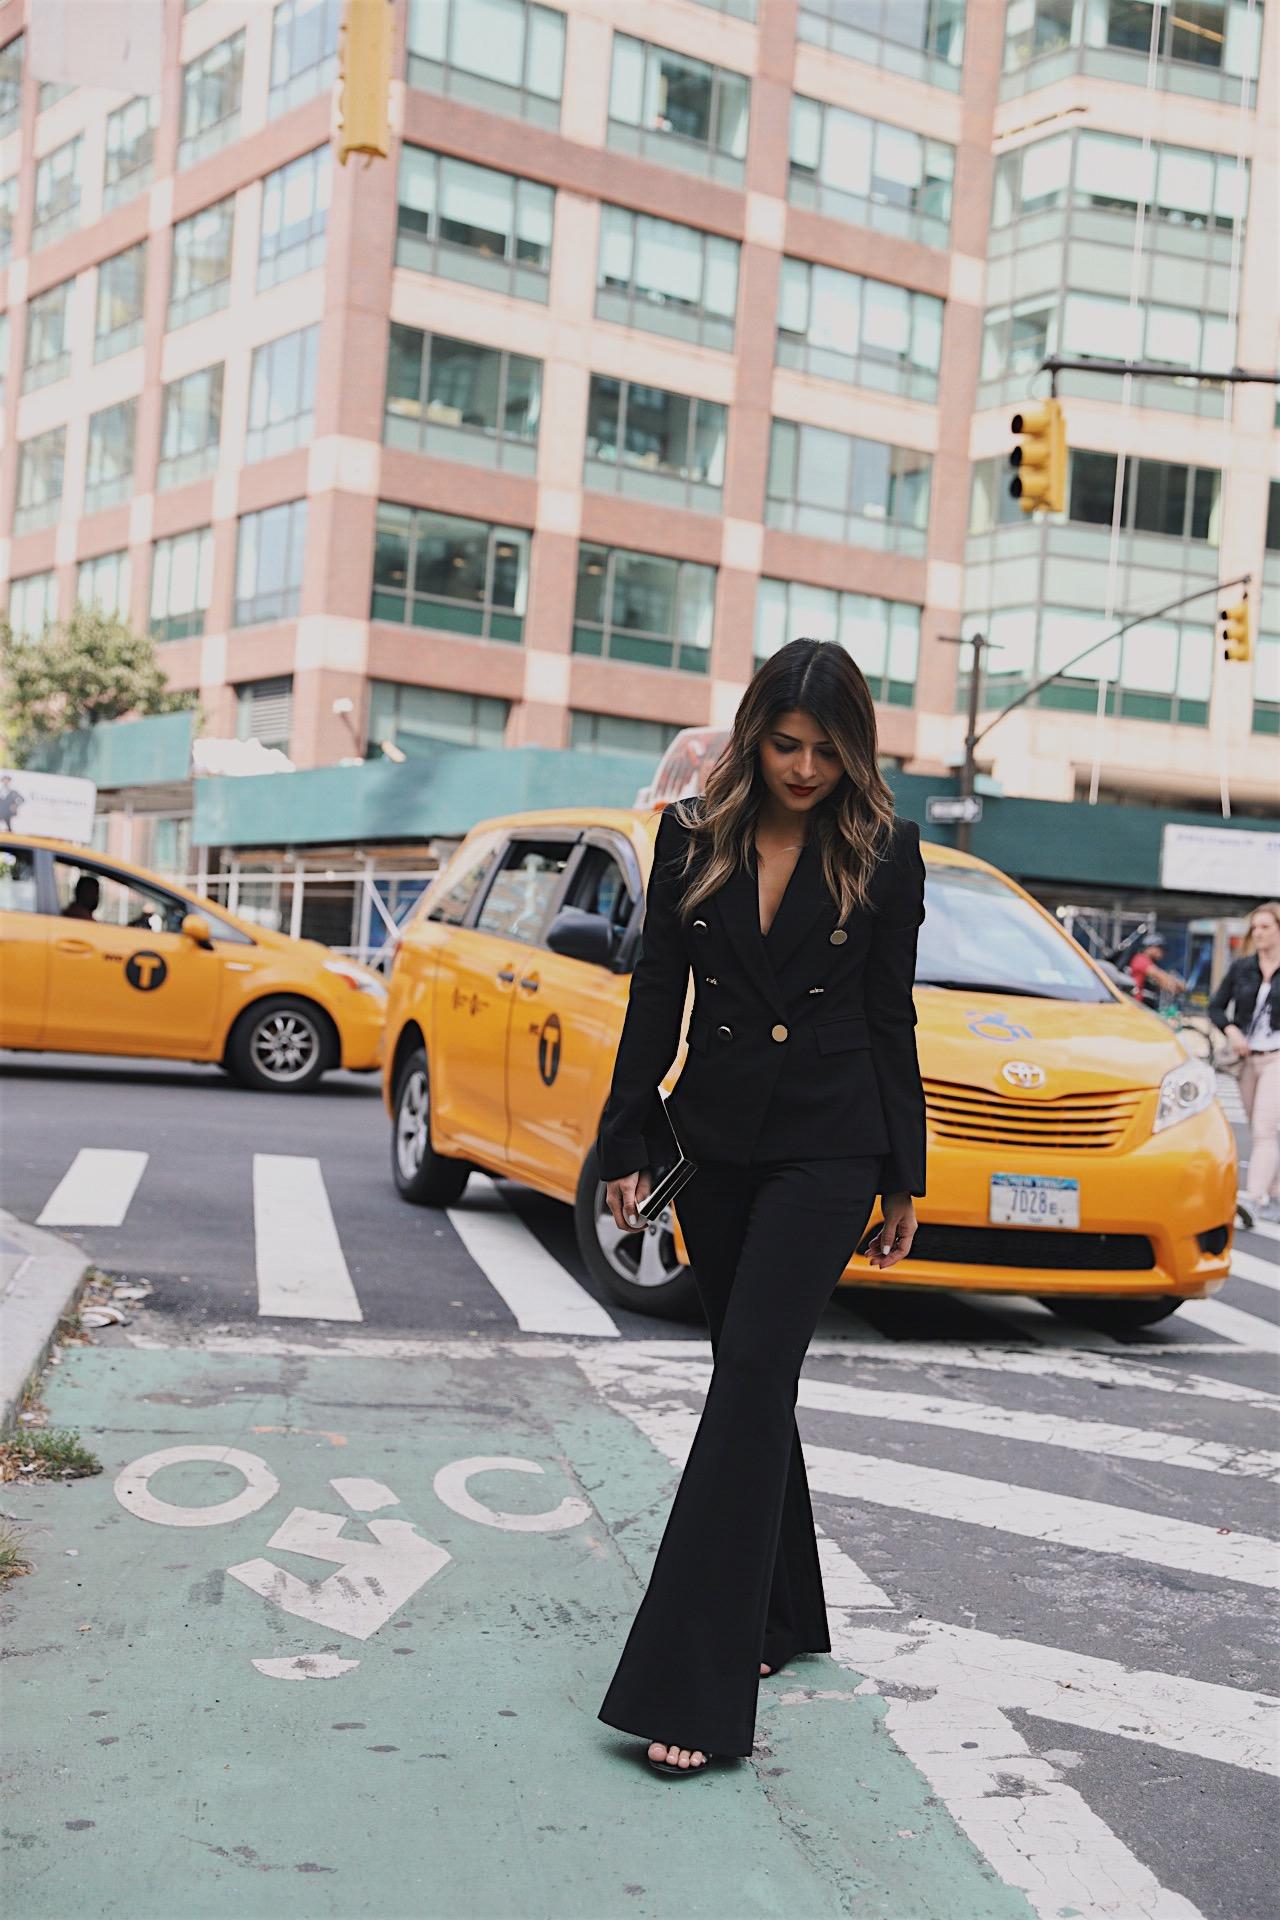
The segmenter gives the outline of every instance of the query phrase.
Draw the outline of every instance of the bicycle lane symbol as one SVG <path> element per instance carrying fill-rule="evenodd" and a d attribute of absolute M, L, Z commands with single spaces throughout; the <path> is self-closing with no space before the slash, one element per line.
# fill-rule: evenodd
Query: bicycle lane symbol
<path fill-rule="evenodd" d="M 341 1476 L 328 1482 L 350 1514 L 295 1506 L 267 1540 L 266 1547 L 334 1564 L 335 1571 L 311 1584 L 262 1555 L 227 1568 L 230 1577 L 287 1614 L 363 1642 L 370 1638 L 454 1558 L 447 1550 L 419 1533 L 414 1522 L 402 1519 L 364 1518 L 371 1541 L 344 1537 L 352 1513 L 361 1518 L 401 1504 L 397 1495 L 380 1480 Z M 219 1526 L 239 1521 L 264 1508 L 280 1490 L 279 1479 L 259 1456 L 236 1448 L 191 1444 L 158 1450 L 137 1459 L 118 1473 L 113 1490 L 122 1507 L 141 1520 L 175 1528 Z M 473 1476 L 494 1471 L 543 1474 L 540 1464 L 517 1456 L 471 1456 L 440 1467 L 432 1482 L 435 1495 L 450 1511 L 477 1524 L 518 1532 L 554 1532 L 583 1524 L 593 1512 L 586 1500 L 566 1495 L 555 1508 L 535 1513 L 512 1513 L 482 1502 L 469 1488 Z M 194 1508 L 165 1500 L 152 1491 L 151 1481 L 163 1468 L 189 1462 L 210 1462 L 239 1471 L 245 1482 L 239 1492 L 217 1503 Z M 336 1678 L 360 1664 L 327 1652 L 251 1661 L 265 1677 L 281 1679 Z"/>

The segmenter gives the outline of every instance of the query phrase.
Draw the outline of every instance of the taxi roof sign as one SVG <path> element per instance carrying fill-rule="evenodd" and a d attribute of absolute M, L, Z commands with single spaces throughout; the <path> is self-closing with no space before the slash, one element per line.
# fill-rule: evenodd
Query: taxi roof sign
<path fill-rule="evenodd" d="M 699 794 L 704 790 L 706 778 L 719 759 L 730 737 L 730 729 L 726 727 L 688 727 L 680 730 L 665 750 L 650 782 L 638 791 L 634 804 L 638 807 L 663 807 L 677 800 Z"/>

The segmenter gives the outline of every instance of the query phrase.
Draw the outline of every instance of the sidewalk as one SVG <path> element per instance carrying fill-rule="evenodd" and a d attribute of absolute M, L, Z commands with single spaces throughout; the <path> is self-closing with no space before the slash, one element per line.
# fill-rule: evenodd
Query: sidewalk
<path fill-rule="evenodd" d="M 5 1594 L 8 1899 L 29 1920 L 235 1916 L 235 1920 L 578 1920 L 781 1917 L 790 1920 L 1029 1920 L 1027 1899 L 1000 1881 L 884 1728 L 887 1700 L 831 1659 L 802 1659 L 762 1686 L 755 1759 L 695 1783 L 659 1780 L 643 1765 L 643 1746 L 595 1719 L 658 1539 L 676 1476 L 667 1460 L 594 1390 L 568 1343 L 531 1343 L 527 1355 L 478 1340 L 417 1344 L 412 1358 L 363 1357 L 289 1341 L 237 1353 L 168 1346 L 139 1350 L 115 1333 L 109 1343 L 68 1351 L 46 1390 L 53 1424 L 74 1426 L 104 1464 L 103 1475 L 67 1486 L 3 1487 L 0 1503 L 21 1518 L 34 1571 Z"/>

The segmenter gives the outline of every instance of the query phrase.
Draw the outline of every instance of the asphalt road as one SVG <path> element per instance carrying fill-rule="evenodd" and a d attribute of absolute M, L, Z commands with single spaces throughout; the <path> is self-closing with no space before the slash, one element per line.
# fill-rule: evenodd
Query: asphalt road
<path fill-rule="evenodd" d="M 851 1715 L 862 1675 L 886 1701 L 894 1742 L 1007 1888 L 1022 1888 L 1037 1913 L 1131 1920 L 1274 1920 L 1277 1533 L 1275 1414 L 1280 1398 L 1280 1235 L 1240 1235 L 1240 1265 L 1218 1299 L 1123 1342 L 1062 1323 L 1031 1301 L 840 1290 L 806 1361 L 799 1414 L 833 1605 L 841 1602 L 843 1678 L 821 1661 L 800 1662 L 778 1714 L 810 1688 Z M 246 1094 L 213 1070 L 0 1058 L 5 1207 L 36 1222 L 84 1151 L 140 1155 L 119 1225 L 58 1225 L 110 1273 L 153 1283 L 151 1299 L 65 1372 L 60 1405 L 109 1408 L 127 1391 L 160 1433 L 261 1449 L 279 1472 L 287 1435 L 359 1427 L 362 1404 L 386 1423 L 398 1365 L 457 1381 L 468 1341 L 478 1376 L 459 1453 L 539 1454 L 520 1423 L 567 1354 L 605 1419 L 644 1439 L 643 1458 L 679 1465 L 706 1386 L 701 1330 L 628 1313 L 598 1298 L 578 1261 L 568 1211 L 502 1182 L 476 1206 L 514 1221 L 533 1246 L 607 1311 L 614 1336 L 560 1344 L 530 1339 L 451 1218 L 403 1205 L 389 1181 L 387 1122 L 373 1082 L 339 1075 L 306 1097 Z M 259 1315 L 254 1156 L 316 1163 L 361 1319 L 344 1327 Z M 616 1543 L 633 1523 L 635 1467 L 580 1458 L 565 1450 Z M 615 1615 L 569 1689 L 586 1717 L 551 1730 L 552 1752 L 581 1740 L 615 1651 Z M 307 1418 L 286 1426 L 296 1384 L 329 1353 L 335 1366 L 379 1365 L 379 1392 L 330 1373 Z M 114 1462 L 161 1443 L 130 1427 L 116 1443 L 105 1410 L 97 1444 Z M 415 1428 L 426 1447 L 447 1403 L 445 1388 L 419 1391 Z M 893 1919 L 973 1920 L 947 1904 L 945 1890 Z M 266 1395 L 259 1424 L 244 1428 L 242 1391 Z M 72 1502 L 54 1492 L 49 1523 L 64 1530 Z M 371 1470 L 353 1439 L 347 1472 Z M 407 1427 L 394 1458 L 409 1472 Z M 665 1510 L 661 1486 L 644 1510 Z"/>

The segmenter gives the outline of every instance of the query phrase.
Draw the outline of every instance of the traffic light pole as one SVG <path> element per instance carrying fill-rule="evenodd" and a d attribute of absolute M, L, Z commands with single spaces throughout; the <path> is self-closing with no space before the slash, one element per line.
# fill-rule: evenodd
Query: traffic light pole
<path fill-rule="evenodd" d="M 982 633 L 969 636 L 939 636 L 951 644 L 972 646 L 973 656 L 968 691 L 966 731 L 964 745 L 964 753 L 959 772 L 959 792 L 961 797 L 971 797 L 975 792 L 977 727 L 981 696 L 984 652 L 991 644 Z M 961 851 L 970 852 L 971 822 L 965 818 L 955 823 L 955 845 Z"/>
<path fill-rule="evenodd" d="M 1280 385 L 1280 372 L 1251 371 L 1239 368 L 1220 372 L 1177 367 L 1168 363 L 1131 362 L 1096 358 L 1071 358 L 1053 355 L 1041 361 L 1040 372 L 1048 371 L 1052 377 L 1051 392 L 1056 396 L 1056 375 L 1064 370 L 1141 377 L 1191 379 L 1232 384 L 1265 384 Z"/>

